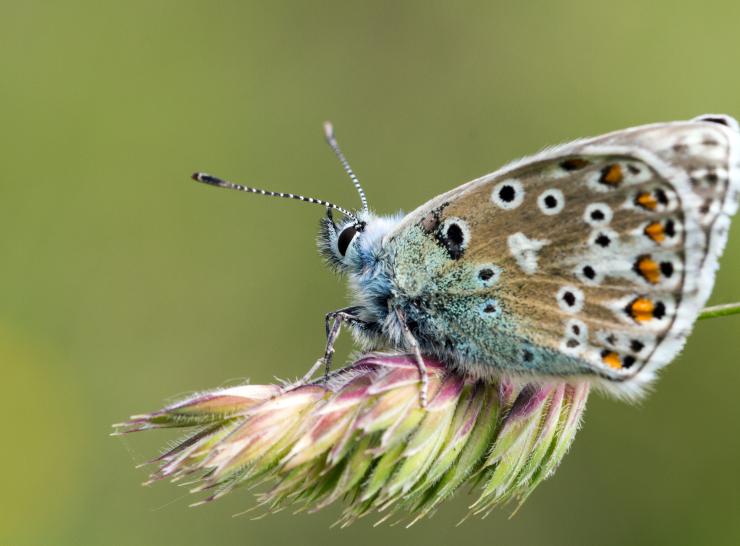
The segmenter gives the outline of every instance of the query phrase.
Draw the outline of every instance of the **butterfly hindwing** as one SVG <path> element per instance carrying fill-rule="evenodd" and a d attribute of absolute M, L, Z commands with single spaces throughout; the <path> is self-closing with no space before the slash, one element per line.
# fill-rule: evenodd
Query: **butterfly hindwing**
<path fill-rule="evenodd" d="M 436 198 L 405 218 L 388 239 L 397 290 L 426 350 L 441 354 L 468 371 L 597 376 L 623 394 L 634 393 L 677 354 L 711 290 L 718 258 L 723 249 L 730 217 L 738 206 L 738 133 L 734 128 L 704 120 L 644 126 L 562 146 L 518 162 Z"/>

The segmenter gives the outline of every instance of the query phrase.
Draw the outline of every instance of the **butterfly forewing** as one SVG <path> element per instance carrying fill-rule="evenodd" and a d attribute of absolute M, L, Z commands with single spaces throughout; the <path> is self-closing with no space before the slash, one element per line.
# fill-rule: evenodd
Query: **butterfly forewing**
<path fill-rule="evenodd" d="M 739 181 L 737 161 L 738 132 L 721 124 L 693 121 L 640 127 L 570 144 L 521 161 L 439 197 L 408 216 L 388 240 L 403 248 L 419 245 L 417 263 L 395 259 L 398 292 L 409 296 L 409 307 L 418 311 L 419 335 L 464 366 L 475 365 L 479 371 L 487 366 L 503 371 L 562 375 L 595 374 L 628 394 L 652 378 L 652 372 L 670 361 L 677 353 L 710 292 L 718 258 L 724 245 L 729 219 L 736 206 Z"/>

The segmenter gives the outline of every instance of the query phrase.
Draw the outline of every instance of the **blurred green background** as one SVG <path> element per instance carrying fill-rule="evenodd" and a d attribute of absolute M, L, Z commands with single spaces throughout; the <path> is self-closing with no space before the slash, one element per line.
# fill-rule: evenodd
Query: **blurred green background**
<path fill-rule="evenodd" d="M 455 528 L 469 498 L 460 495 L 431 520 L 412 529 L 373 527 L 364 521 L 345 531 L 328 529 L 338 512 L 294 516 L 286 512 L 257 521 L 229 516 L 252 505 L 249 492 L 241 491 L 208 506 L 189 510 L 186 490 L 166 483 L 142 489 L 145 471 L 135 469 L 170 437 L 157 433 L 110 439 L 110 424 L 192 391 L 250 379 L 257 383 L 302 374 L 323 349 L 323 314 L 344 304 L 346 286 L 324 269 L 313 244 L 321 208 L 206 188 L 187 179 L 192 170 L 206 170 L 237 181 L 317 196 L 355 207 L 358 198 L 323 140 L 320 123 L 329 117 L 377 212 L 409 211 L 430 197 L 548 144 L 647 122 L 687 118 L 710 111 L 740 115 L 740 5 L 737 1 L 693 3 L 658 2 L 202 2 L 183 1 L 109 2 L 4 2 L 0 22 L 0 109 L 3 182 L 0 191 L 1 268 L 0 353 L 3 422 L 0 544 L 25 545 L 384 544 L 735 544 L 740 543 L 740 417 L 738 348 L 739 316 L 700 323 L 682 356 L 665 372 L 654 393 L 638 407 L 593 396 L 584 427 L 561 468 L 510 521 L 508 509 Z M 735 221 L 712 302 L 740 301 L 740 221 Z M 344 337 L 340 359 L 351 349 Z"/>

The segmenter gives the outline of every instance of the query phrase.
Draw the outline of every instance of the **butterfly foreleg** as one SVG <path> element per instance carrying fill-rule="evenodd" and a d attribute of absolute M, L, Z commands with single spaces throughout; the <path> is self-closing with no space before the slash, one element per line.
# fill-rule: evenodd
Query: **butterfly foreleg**
<path fill-rule="evenodd" d="M 326 348 L 323 356 L 317 360 L 301 380 L 299 384 L 304 384 L 308 383 L 317 370 L 323 365 L 325 370 L 324 375 L 324 382 L 326 383 L 330 372 L 333 355 L 335 351 L 334 346 L 337 339 L 341 331 L 341 327 L 343 323 L 359 327 L 365 327 L 366 323 L 360 319 L 354 314 L 357 308 L 349 307 L 327 313 L 325 317 L 326 339 Z"/>
<path fill-rule="evenodd" d="M 413 334 L 406 323 L 405 314 L 400 307 L 395 307 L 395 312 L 405 340 L 406 344 L 410 347 L 413 352 L 419 373 L 421 386 L 420 391 L 420 403 L 423 408 L 427 407 L 428 387 L 429 380 L 427 368 L 421 353 L 420 346 Z"/>

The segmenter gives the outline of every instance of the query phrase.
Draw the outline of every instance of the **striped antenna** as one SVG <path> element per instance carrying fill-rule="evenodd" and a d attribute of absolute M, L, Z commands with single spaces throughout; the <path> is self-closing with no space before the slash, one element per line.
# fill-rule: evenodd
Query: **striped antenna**
<path fill-rule="evenodd" d="M 193 179 L 199 182 L 210 185 L 240 191 L 268 196 L 299 200 L 305 202 L 317 204 L 330 209 L 336 210 L 359 224 L 358 219 L 355 214 L 344 208 L 330 202 L 320 199 L 298 195 L 290 193 L 277 192 L 250 187 L 239 184 L 229 182 L 206 173 L 197 172 L 192 175 Z"/>
<path fill-rule="evenodd" d="M 324 124 L 324 131 L 327 142 L 339 160 L 348 176 L 349 176 L 359 195 L 362 203 L 362 209 L 364 212 L 368 212 L 368 202 L 364 191 L 358 179 L 338 145 L 337 141 L 335 137 L 332 123 L 327 120 Z"/>

